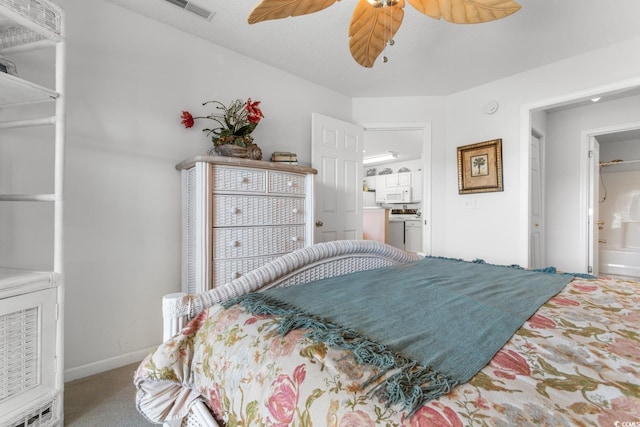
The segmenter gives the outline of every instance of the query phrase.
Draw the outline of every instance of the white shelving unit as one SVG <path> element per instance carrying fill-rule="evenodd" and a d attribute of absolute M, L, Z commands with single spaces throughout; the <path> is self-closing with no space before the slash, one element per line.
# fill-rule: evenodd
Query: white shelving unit
<path fill-rule="evenodd" d="M 7 57 L 14 53 L 29 51 L 38 56 L 42 49 L 55 49 L 55 88 L 48 88 L 0 71 L 0 113 L 10 110 L 23 111 L 24 105 L 38 103 L 54 103 L 54 114 L 46 117 L 0 120 L 0 144 L 10 138 L 2 135 L 10 129 L 40 126 L 53 126 L 53 149 L 54 177 L 53 192 L 38 194 L 0 194 L 0 203 L 53 203 L 53 265 L 49 271 L 26 271 L 7 266 L 0 267 L 0 427 L 63 426 L 63 303 L 64 299 L 63 188 L 65 140 L 65 29 L 64 14 L 60 7 L 48 0 L 0 0 L 0 54 Z"/>

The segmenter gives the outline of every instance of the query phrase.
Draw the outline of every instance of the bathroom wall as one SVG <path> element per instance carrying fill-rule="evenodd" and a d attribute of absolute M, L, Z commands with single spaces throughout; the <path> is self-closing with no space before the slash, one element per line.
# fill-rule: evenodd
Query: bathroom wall
<path fill-rule="evenodd" d="M 599 239 L 607 242 L 599 244 L 601 249 L 610 248 L 621 248 L 628 246 L 625 242 L 625 222 L 632 221 L 640 221 L 640 139 L 615 142 L 600 143 L 600 161 L 605 162 L 619 159 L 624 160 L 639 160 L 639 162 L 601 167 L 599 220 L 604 222 L 603 228 L 599 233 Z"/>

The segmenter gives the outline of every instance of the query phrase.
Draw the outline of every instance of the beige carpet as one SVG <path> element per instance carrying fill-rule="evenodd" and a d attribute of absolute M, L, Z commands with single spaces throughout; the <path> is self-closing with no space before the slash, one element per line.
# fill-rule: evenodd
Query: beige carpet
<path fill-rule="evenodd" d="M 139 363 L 136 363 L 88 377 L 65 383 L 64 408 L 65 426 L 84 427 L 125 427 L 148 426 L 154 425 L 146 420 L 135 408 L 135 389 L 133 383 L 133 374 Z"/>

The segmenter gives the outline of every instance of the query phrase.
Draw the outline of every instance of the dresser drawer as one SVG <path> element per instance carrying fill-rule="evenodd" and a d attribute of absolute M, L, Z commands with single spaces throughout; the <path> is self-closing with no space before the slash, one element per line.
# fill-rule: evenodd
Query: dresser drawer
<path fill-rule="evenodd" d="M 268 180 L 268 192 L 271 193 L 282 194 L 301 195 L 305 195 L 305 176 L 294 174 L 278 172 L 270 172 Z"/>
<path fill-rule="evenodd" d="M 212 282 L 213 287 L 218 287 L 227 283 L 275 259 L 278 256 L 269 256 L 265 257 L 246 258 L 231 260 L 217 260 L 213 261 Z"/>
<path fill-rule="evenodd" d="M 213 214 L 212 223 L 214 227 L 227 226 L 253 226 L 295 224 L 305 224 L 305 202 L 304 198 L 254 196 L 213 195 Z"/>
<path fill-rule="evenodd" d="M 239 168 L 219 167 L 213 167 L 213 191 L 238 192 L 259 192 L 264 193 L 266 190 L 266 171 Z"/>
<path fill-rule="evenodd" d="M 221 259 L 283 254 L 305 247 L 305 229 L 303 224 L 297 226 L 267 227 L 252 228 L 254 227 L 234 228 L 213 228 L 213 254 L 214 259 Z"/>

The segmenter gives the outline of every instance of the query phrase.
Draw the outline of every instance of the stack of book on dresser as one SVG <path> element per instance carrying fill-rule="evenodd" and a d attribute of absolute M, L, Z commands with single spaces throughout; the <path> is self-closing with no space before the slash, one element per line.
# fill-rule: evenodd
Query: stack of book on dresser
<path fill-rule="evenodd" d="M 297 159 L 297 155 L 296 153 L 288 152 L 282 152 L 278 151 L 280 152 L 275 152 L 273 153 L 271 158 L 271 162 L 276 162 L 285 164 L 296 165 L 298 164 Z"/>

